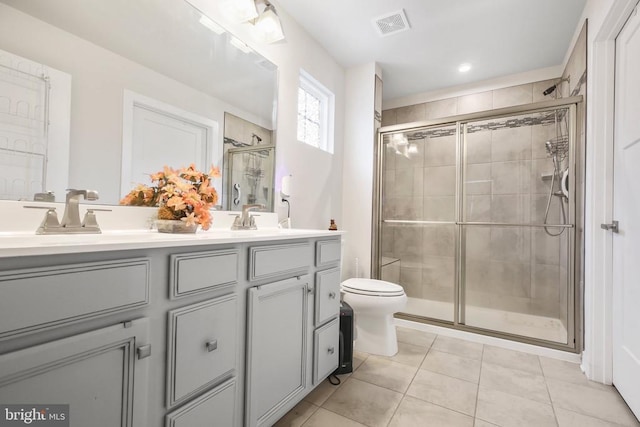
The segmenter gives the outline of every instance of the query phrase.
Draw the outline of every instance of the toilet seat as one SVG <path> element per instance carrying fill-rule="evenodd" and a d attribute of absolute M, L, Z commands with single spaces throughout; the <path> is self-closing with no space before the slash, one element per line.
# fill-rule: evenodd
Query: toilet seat
<path fill-rule="evenodd" d="M 382 297 L 396 297 L 405 295 L 404 290 L 402 286 L 388 282 L 372 279 L 365 279 L 362 278 L 358 279 L 348 279 L 341 284 L 341 288 L 343 292 L 360 295 Z"/>

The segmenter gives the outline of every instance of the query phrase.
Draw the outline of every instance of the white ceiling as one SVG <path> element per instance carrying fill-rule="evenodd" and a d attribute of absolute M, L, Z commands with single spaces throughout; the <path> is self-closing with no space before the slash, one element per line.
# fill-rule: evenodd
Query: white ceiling
<path fill-rule="evenodd" d="M 276 0 L 279 5 L 309 32 L 341 65 L 347 67 L 375 61 L 383 68 L 384 100 L 432 91 L 452 86 L 494 78 L 562 64 L 586 1 L 581 0 L 306 0 Z M 372 23 L 373 19 L 403 8 L 412 29 L 385 37 L 380 37 Z M 457 70 L 460 63 L 471 63 L 472 70 L 462 75 Z"/>

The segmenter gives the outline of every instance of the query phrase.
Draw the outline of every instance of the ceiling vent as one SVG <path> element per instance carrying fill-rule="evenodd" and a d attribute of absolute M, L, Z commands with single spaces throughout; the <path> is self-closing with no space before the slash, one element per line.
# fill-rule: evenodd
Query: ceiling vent
<path fill-rule="evenodd" d="M 400 11 L 393 12 L 373 19 L 373 23 L 378 33 L 382 38 L 390 35 L 409 30 L 410 26 L 403 9 L 398 10 Z"/>

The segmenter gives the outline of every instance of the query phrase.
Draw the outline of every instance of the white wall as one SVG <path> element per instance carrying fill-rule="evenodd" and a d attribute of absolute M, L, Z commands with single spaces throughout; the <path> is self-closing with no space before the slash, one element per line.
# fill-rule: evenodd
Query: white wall
<path fill-rule="evenodd" d="M 588 0 L 579 26 L 588 19 L 587 64 L 587 112 L 586 134 L 587 144 L 585 230 L 585 287 L 584 291 L 585 317 L 585 345 L 582 366 L 590 379 L 608 384 L 612 383 L 612 328 L 612 312 L 613 308 L 612 289 L 615 285 L 612 281 L 612 234 L 600 229 L 600 223 L 611 222 L 613 213 L 613 103 L 615 47 L 615 38 L 632 10 L 637 5 L 637 0 Z"/>
<path fill-rule="evenodd" d="M 374 164 L 375 128 L 374 114 L 376 63 L 370 63 L 348 69 L 346 73 L 345 132 L 344 145 L 343 196 L 343 228 L 349 233 L 344 237 L 345 243 L 343 255 L 343 278 L 358 277 L 370 277 L 372 238 L 372 208 Z M 358 269 L 356 272 L 356 257 L 358 261 Z"/>
<path fill-rule="evenodd" d="M 276 192 L 280 189 L 282 176 L 292 175 L 291 215 L 293 228 L 328 228 L 330 219 L 335 219 L 338 227 L 342 229 L 342 173 L 345 89 L 345 71 L 320 45 L 275 2 L 273 1 L 283 25 L 286 40 L 269 45 L 265 45 L 255 40 L 251 32 L 252 26 L 246 23 L 236 24 L 229 22 L 220 9 L 218 1 L 200 0 L 189 0 L 192 4 L 229 30 L 255 50 L 278 66 L 279 75 L 277 128 L 276 135 Z M 297 96 L 299 71 L 301 67 L 335 94 L 334 154 L 330 154 L 298 142 L 297 137 Z M 286 213 L 286 206 L 276 203 L 276 209 L 282 218 Z"/>
<path fill-rule="evenodd" d="M 0 48 L 70 74 L 72 80 L 69 177 L 68 188 L 92 188 L 100 191 L 100 203 L 117 204 L 120 198 L 120 171 L 122 140 L 123 102 L 123 90 L 128 89 L 176 107 L 217 121 L 222 130 L 226 111 L 270 127 L 269 122 L 249 114 L 210 96 L 73 35 L 0 3 Z M 216 141 L 221 145 L 224 137 L 220 131 Z M 63 200 L 63 195 L 57 194 L 57 200 Z"/>

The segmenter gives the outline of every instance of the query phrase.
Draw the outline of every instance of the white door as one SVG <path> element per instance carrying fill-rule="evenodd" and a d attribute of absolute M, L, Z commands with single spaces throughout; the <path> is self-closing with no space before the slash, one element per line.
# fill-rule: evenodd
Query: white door
<path fill-rule="evenodd" d="M 640 15 L 636 9 L 616 39 L 615 127 L 614 158 L 614 214 L 613 219 L 619 221 L 619 231 L 613 234 L 613 302 L 613 383 L 637 417 L 640 417 L 640 77 Z"/>
<path fill-rule="evenodd" d="M 144 106 L 135 105 L 133 112 L 133 147 L 131 169 L 131 179 L 137 183 L 149 183 L 149 174 L 162 170 L 165 165 L 175 168 L 185 167 L 194 162 L 199 170 L 208 171 L 211 163 L 207 141 L 207 133 L 208 129 L 204 126 L 161 112 L 149 109 Z"/>
<path fill-rule="evenodd" d="M 187 167 L 193 162 L 199 170 L 207 172 L 212 165 L 221 166 L 222 156 L 222 144 L 218 142 L 218 125 L 216 121 L 136 93 L 125 90 L 123 108 L 123 136 L 121 186 L 121 195 L 126 194 L 139 183 L 150 184 L 149 175 L 163 169 L 165 165 L 174 168 Z M 216 184 L 216 189 L 220 194 L 220 189 Z"/>

